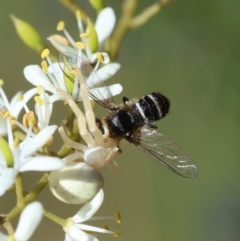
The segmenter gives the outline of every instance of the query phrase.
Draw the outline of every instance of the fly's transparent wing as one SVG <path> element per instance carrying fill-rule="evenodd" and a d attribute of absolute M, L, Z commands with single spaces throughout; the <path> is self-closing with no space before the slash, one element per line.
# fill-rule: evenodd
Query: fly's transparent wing
<path fill-rule="evenodd" d="M 146 125 L 135 134 L 130 137 L 126 137 L 127 140 L 133 143 L 145 152 L 162 164 L 170 170 L 175 173 L 181 176 L 188 178 L 193 178 L 197 177 L 198 173 L 197 169 L 194 162 L 188 154 L 179 146 L 171 140 L 166 136 L 151 128 Z"/>
<path fill-rule="evenodd" d="M 114 104 L 111 91 L 109 89 L 99 77 L 90 64 L 88 63 L 80 57 L 74 54 L 66 52 L 63 52 L 59 54 L 59 65 L 63 72 L 69 80 L 73 83 L 78 80 L 78 86 L 80 89 L 80 86 L 78 78 L 76 74 L 78 69 L 80 71 L 83 77 L 85 83 L 88 88 L 89 96 L 94 100 L 104 107 L 109 111 L 114 107 Z"/>

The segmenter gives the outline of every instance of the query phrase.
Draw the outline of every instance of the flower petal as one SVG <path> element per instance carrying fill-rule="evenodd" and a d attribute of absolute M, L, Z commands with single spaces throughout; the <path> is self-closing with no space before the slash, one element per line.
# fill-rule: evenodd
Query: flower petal
<path fill-rule="evenodd" d="M 9 240 L 7 235 L 4 234 L 0 232 L 0 240 L 3 241 L 8 241 Z"/>
<path fill-rule="evenodd" d="M 43 146 L 49 139 L 53 134 L 57 128 L 57 126 L 55 125 L 50 125 L 52 126 L 48 126 L 43 129 L 34 137 L 25 142 L 20 156 L 21 159 L 24 158 L 31 156 L 33 154 Z"/>
<path fill-rule="evenodd" d="M 120 94 L 122 92 L 123 88 L 120 84 L 112 84 L 114 85 L 111 85 L 110 84 L 109 89 L 112 94 L 112 96 L 114 96 Z"/>
<path fill-rule="evenodd" d="M 70 235 L 66 233 L 65 236 L 65 237 L 64 241 L 74 241 L 74 239 L 70 237 Z"/>
<path fill-rule="evenodd" d="M 116 17 L 114 12 L 112 8 L 108 7 L 106 8 L 105 8 L 99 13 L 95 24 L 95 28 L 97 32 L 98 35 L 99 45 L 102 46 L 104 42 L 110 35 L 114 27 L 116 21 Z"/>
<path fill-rule="evenodd" d="M 78 212 L 77 214 L 72 217 L 74 218 L 72 218 L 75 223 L 80 223 L 85 221 L 92 217 L 97 211 L 100 207 L 103 201 L 104 195 L 104 193 L 102 189 L 100 189 L 100 190 L 92 200 L 84 205 Z"/>
<path fill-rule="evenodd" d="M 54 39 L 54 36 L 51 36 L 46 39 L 49 40 L 52 45 L 60 52 L 68 52 L 76 55 L 78 51 L 79 50 L 75 49 L 72 47 L 68 45 L 61 43 Z"/>
<path fill-rule="evenodd" d="M 12 168 L 8 168 L 1 174 L 0 179 L 0 196 L 1 196 L 5 193 L 8 188 L 9 188 L 14 184 L 16 175 L 17 174 L 15 170 Z"/>
<path fill-rule="evenodd" d="M 16 240 L 29 240 L 32 235 L 36 229 L 40 222 L 42 218 L 43 212 L 43 207 L 41 203 L 36 201 L 35 202 L 28 204 L 22 212 L 20 218 L 19 223 L 15 232 L 14 236 Z"/>
<path fill-rule="evenodd" d="M 23 95 L 24 93 L 22 91 L 18 91 L 20 92 L 17 92 L 11 100 L 10 103 L 10 109 L 14 109 L 13 108 L 17 103 L 19 100 L 18 99 L 19 95 Z"/>
<path fill-rule="evenodd" d="M 118 63 L 111 63 L 107 65 L 106 65 L 98 70 L 97 69 L 97 74 L 102 81 L 104 81 L 108 79 L 114 75 L 115 75 L 116 72 L 120 69 L 121 65 Z"/>
<path fill-rule="evenodd" d="M 48 171 L 57 170 L 63 168 L 65 165 L 63 161 L 59 158 L 55 157 L 41 156 L 36 156 L 38 157 L 29 158 L 29 160 L 23 163 L 19 168 L 19 172 L 32 171 Z"/>
<path fill-rule="evenodd" d="M 75 226 L 71 226 L 69 229 L 69 234 L 74 241 L 98 241 L 98 239 L 91 235 L 86 233 Z"/>
<path fill-rule="evenodd" d="M 121 93 L 123 88 L 120 84 L 113 84 L 115 85 L 105 86 L 107 87 L 102 87 L 91 89 L 91 93 L 98 99 L 101 100 L 105 100 L 110 98 Z"/>
<path fill-rule="evenodd" d="M 6 119 L 1 116 L 0 117 L 0 136 L 2 136 L 6 135 L 7 131 L 7 124 Z"/>
<path fill-rule="evenodd" d="M 37 92 L 37 88 L 33 88 L 29 90 L 23 95 L 23 100 L 17 102 L 12 110 L 10 110 L 12 115 L 17 118 L 18 118 L 19 113 L 20 113 L 23 108 L 23 107 Z"/>
<path fill-rule="evenodd" d="M 35 86 L 36 86 L 40 85 L 45 87 L 47 90 L 47 87 L 53 87 L 53 86 L 49 79 L 40 67 L 41 66 L 35 65 L 28 65 L 30 66 L 26 66 L 23 71 L 25 77 L 29 82 Z"/>

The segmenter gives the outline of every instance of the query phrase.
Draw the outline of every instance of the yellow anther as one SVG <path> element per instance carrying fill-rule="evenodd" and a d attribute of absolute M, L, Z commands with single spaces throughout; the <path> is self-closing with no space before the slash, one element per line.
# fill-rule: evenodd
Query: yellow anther
<path fill-rule="evenodd" d="M 99 61 L 103 63 L 104 61 L 104 57 L 102 53 L 98 53 L 97 52 L 96 57 Z"/>
<path fill-rule="evenodd" d="M 0 115 L 3 117 L 6 111 L 7 110 L 0 110 Z"/>
<path fill-rule="evenodd" d="M 23 101 L 24 97 L 23 95 L 19 94 L 18 97 L 18 99 L 20 102 Z"/>
<path fill-rule="evenodd" d="M 42 91 L 42 87 L 43 86 L 39 85 L 37 87 L 37 93 L 40 95 Z"/>
<path fill-rule="evenodd" d="M 87 38 L 91 36 L 91 34 L 89 33 L 81 33 L 80 36 L 82 38 Z"/>
<path fill-rule="evenodd" d="M 75 14 L 75 15 L 78 20 L 82 19 L 81 13 L 80 10 L 77 10 Z"/>
<path fill-rule="evenodd" d="M 41 58 L 43 59 L 50 55 L 50 50 L 48 48 L 44 49 L 41 53 Z"/>
<path fill-rule="evenodd" d="M 82 42 L 76 42 L 75 44 L 76 48 L 83 49 L 85 49 L 86 45 Z"/>
<path fill-rule="evenodd" d="M 106 230 L 110 230 L 109 229 L 107 225 L 105 225 L 102 227 Z"/>
<path fill-rule="evenodd" d="M 60 31 L 61 31 L 65 28 L 65 24 L 64 21 L 60 21 L 57 26 L 57 30 Z"/>
<path fill-rule="evenodd" d="M 69 45 L 69 41 L 63 36 L 55 34 L 56 35 L 51 35 L 49 39 L 50 41 L 53 40 L 55 40 L 51 42 L 53 43 L 52 44 L 55 46 L 53 47 L 57 46 L 57 44 L 53 42 L 55 41 L 57 41 L 55 42 L 61 43 L 65 45 Z"/>
<path fill-rule="evenodd" d="M 113 237 L 117 237 L 121 235 L 121 233 L 119 232 L 114 232 L 113 235 Z"/>
<path fill-rule="evenodd" d="M 96 57 L 101 63 L 106 64 L 110 62 L 110 59 L 108 54 L 107 53 L 103 53 L 100 52 L 96 53 Z"/>
<path fill-rule="evenodd" d="M 7 118 L 11 116 L 10 112 L 9 111 L 5 111 L 3 115 L 3 118 Z"/>
<path fill-rule="evenodd" d="M 10 120 L 10 124 L 13 125 L 16 123 L 17 119 L 15 117 L 11 116 Z"/>
<path fill-rule="evenodd" d="M 23 125 L 27 127 L 28 128 L 30 126 L 34 126 L 36 124 L 36 120 L 35 117 L 34 112 L 30 111 L 28 113 L 24 114 L 23 119 Z"/>
<path fill-rule="evenodd" d="M 37 104 L 41 106 L 45 103 L 43 101 L 39 96 L 35 96 L 34 99 Z"/>
<path fill-rule="evenodd" d="M 46 73 L 48 72 L 48 65 L 46 61 L 44 59 L 41 63 L 42 70 Z"/>
<path fill-rule="evenodd" d="M 4 82 L 1 78 L 0 81 L 0 86 L 3 86 Z"/>
<path fill-rule="evenodd" d="M 119 212 L 115 212 L 114 215 L 115 219 L 117 223 L 121 223 L 121 216 Z"/>

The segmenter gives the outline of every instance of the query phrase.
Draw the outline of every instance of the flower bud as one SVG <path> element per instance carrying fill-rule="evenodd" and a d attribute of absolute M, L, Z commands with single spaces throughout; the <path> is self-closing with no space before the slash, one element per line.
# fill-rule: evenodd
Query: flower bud
<path fill-rule="evenodd" d="M 83 162 L 76 162 L 67 164 L 64 168 L 59 170 L 51 172 L 49 178 L 49 184 L 50 190 L 56 198 L 63 202 L 70 204 L 83 204 L 90 200 L 97 194 L 99 190 L 103 187 L 104 181 L 103 177 L 99 171 L 90 166 Z"/>
<path fill-rule="evenodd" d="M 89 0 L 89 2 L 96 11 L 99 12 L 105 7 L 105 1 L 103 0 Z"/>
<path fill-rule="evenodd" d="M 94 26 L 92 22 L 88 19 L 88 25 L 87 23 L 86 33 L 90 35 L 89 36 L 87 39 L 89 47 L 92 53 L 95 53 L 98 49 L 98 38 L 97 33 Z"/>
<path fill-rule="evenodd" d="M 22 41 L 30 48 L 34 50 L 38 53 L 40 53 L 44 47 L 42 40 L 40 36 L 36 30 L 28 23 L 18 18 L 13 15 L 10 15 L 11 19 L 12 19 L 16 29 L 17 33 Z"/>
<path fill-rule="evenodd" d="M 13 167 L 14 163 L 14 159 L 13 154 L 6 140 L 0 136 L 0 151 L 5 159 L 6 162 L 8 167 Z"/>

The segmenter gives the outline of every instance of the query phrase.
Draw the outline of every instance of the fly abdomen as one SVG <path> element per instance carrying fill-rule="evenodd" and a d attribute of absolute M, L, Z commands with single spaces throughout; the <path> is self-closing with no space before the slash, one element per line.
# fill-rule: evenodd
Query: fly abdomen
<path fill-rule="evenodd" d="M 133 104 L 131 108 L 141 117 L 141 121 L 144 123 L 149 122 L 153 122 L 158 120 L 164 117 L 169 111 L 170 106 L 170 102 L 168 98 L 163 95 L 162 94 L 153 92 L 151 94 L 144 96 L 137 101 L 137 102 Z"/>

